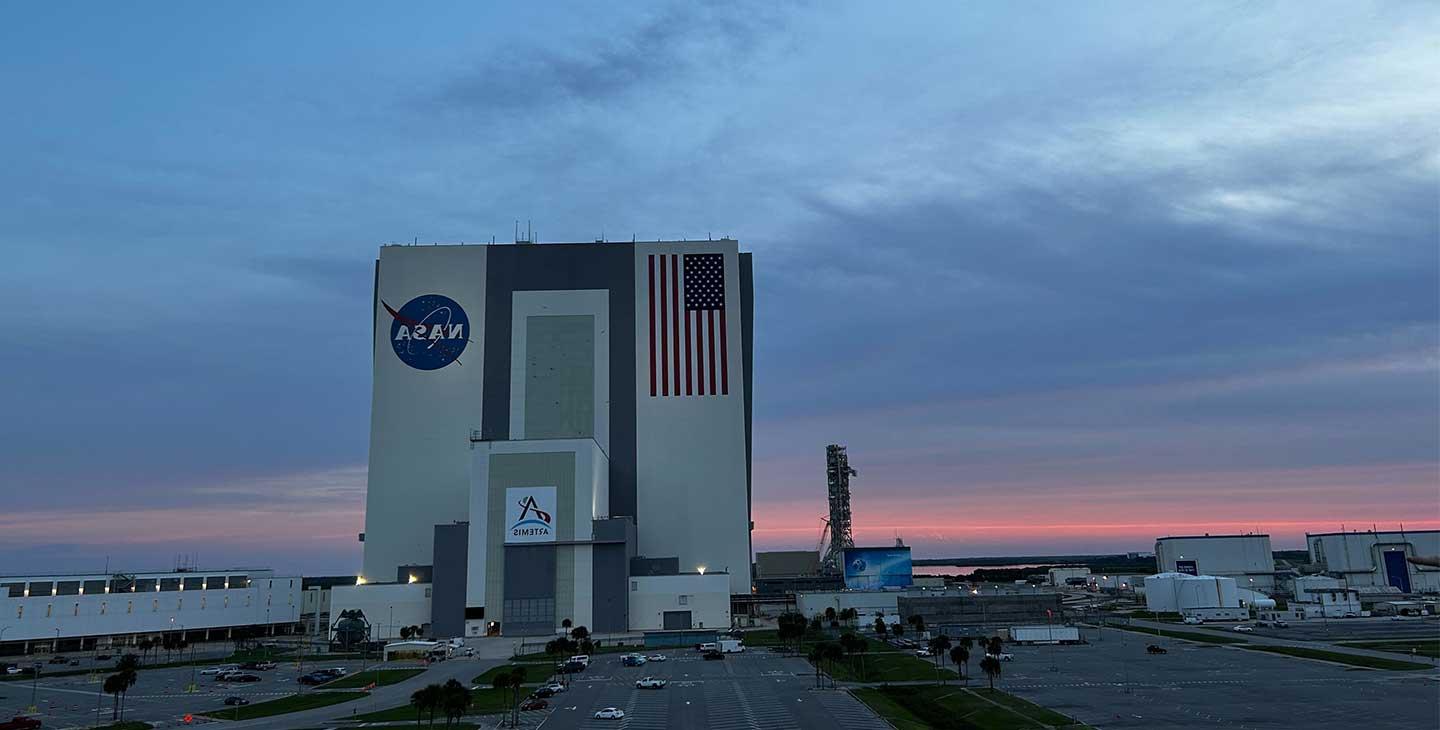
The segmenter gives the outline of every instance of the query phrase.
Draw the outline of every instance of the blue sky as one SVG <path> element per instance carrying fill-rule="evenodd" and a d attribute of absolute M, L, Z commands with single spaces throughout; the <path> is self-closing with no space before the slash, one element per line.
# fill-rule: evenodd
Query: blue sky
<path fill-rule="evenodd" d="M 542 241 L 735 236 L 757 259 L 756 545 L 813 546 L 823 508 L 823 444 L 850 445 L 862 540 L 903 536 L 924 555 L 1144 549 L 1160 531 L 1266 529 L 1291 546 L 1304 531 L 1373 524 L 1440 527 L 1440 245 L 1440 51 L 1440 13 L 1429 3 L 799 4 L 424 4 L 422 14 L 396 4 L 13 5 L 0 29 L 5 114 L 0 124 L 0 570 L 85 569 L 111 559 L 162 566 L 186 552 L 209 564 L 298 561 L 305 571 L 353 571 L 358 563 L 369 411 L 369 308 L 373 259 L 381 242 L 509 240 L 515 220 L 533 220 Z"/>

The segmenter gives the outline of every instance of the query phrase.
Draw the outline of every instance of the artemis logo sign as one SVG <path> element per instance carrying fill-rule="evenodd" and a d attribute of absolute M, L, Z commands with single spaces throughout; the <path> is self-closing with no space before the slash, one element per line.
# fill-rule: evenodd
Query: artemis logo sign
<path fill-rule="evenodd" d="M 535 487 L 507 488 L 506 493 L 507 510 L 505 543 L 555 542 L 556 538 L 555 522 L 556 506 L 556 488 L 552 486 Z"/>
<path fill-rule="evenodd" d="M 392 317 L 390 336 L 392 346 L 397 356 L 409 366 L 422 370 L 436 370 L 458 361 L 469 340 L 469 322 L 466 313 L 454 300 L 440 294 L 428 294 L 414 298 L 401 307 L 398 311 L 382 300 L 381 304 Z"/>

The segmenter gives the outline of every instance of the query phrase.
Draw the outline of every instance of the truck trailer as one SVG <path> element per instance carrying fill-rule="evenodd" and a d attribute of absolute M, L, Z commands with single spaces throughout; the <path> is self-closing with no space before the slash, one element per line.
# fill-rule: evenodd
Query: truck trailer
<path fill-rule="evenodd" d="M 1057 626 L 1035 625 L 1033 626 L 1018 626 L 1009 628 L 1010 642 L 1017 644 L 1082 644 L 1078 627 L 1061 625 Z"/>

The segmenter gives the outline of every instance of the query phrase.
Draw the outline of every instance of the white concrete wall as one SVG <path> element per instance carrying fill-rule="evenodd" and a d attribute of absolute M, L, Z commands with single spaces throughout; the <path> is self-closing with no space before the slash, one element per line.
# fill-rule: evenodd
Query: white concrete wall
<path fill-rule="evenodd" d="M 861 626 L 872 626 L 876 616 L 883 613 L 889 623 L 888 618 L 898 616 L 898 598 L 902 595 L 926 595 L 919 592 L 906 594 L 896 591 L 830 591 L 828 592 L 805 592 L 797 594 L 797 611 L 809 618 L 819 616 L 823 618 L 826 608 L 834 608 L 837 613 L 846 608 L 853 608 L 861 615 L 857 622 Z"/>
<path fill-rule="evenodd" d="M 377 300 L 374 304 L 373 392 L 363 567 L 362 575 L 373 580 L 392 580 L 398 564 L 432 565 L 433 525 L 468 518 L 470 454 L 466 448 L 470 431 L 481 426 L 487 246 L 388 246 L 381 248 Z M 381 300 L 397 310 L 413 298 L 424 294 L 442 294 L 464 308 L 470 324 L 469 341 L 457 363 L 432 371 L 416 370 L 398 359 L 389 338 L 392 319 Z"/>
<path fill-rule="evenodd" d="M 425 626 L 431 622 L 431 588 L 429 584 L 417 583 L 413 584 L 373 584 L 350 586 L 337 586 L 331 589 L 331 623 L 338 621 L 343 610 L 361 609 L 370 624 L 372 640 L 387 640 L 399 638 L 401 628 L 408 626 Z"/>
<path fill-rule="evenodd" d="M 1145 597 L 1148 610 L 1158 612 L 1184 612 L 1199 608 L 1231 608 L 1240 606 L 1234 579 L 1226 577 L 1202 575 L 1196 576 L 1174 573 L 1167 573 L 1146 577 L 1145 582 Z"/>
<path fill-rule="evenodd" d="M 1088 567 L 1061 567 L 1057 568 L 1050 568 L 1047 572 L 1047 581 L 1049 585 L 1056 586 L 1064 586 L 1069 578 L 1081 578 L 1089 576 L 1091 572 Z"/>
<path fill-rule="evenodd" d="M 667 611 L 691 611 L 692 628 L 725 630 L 731 626 L 730 608 L 731 582 L 729 576 L 714 573 L 704 575 L 640 576 L 630 577 L 629 606 L 630 630 L 635 631 L 663 629 L 663 613 Z"/>
<path fill-rule="evenodd" d="M 0 591 L 0 622 L 4 642 L 55 639 L 58 628 L 61 638 L 156 633 L 183 629 L 187 631 L 299 622 L 302 602 L 300 576 L 277 577 L 267 572 L 238 570 L 201 573 L 157 573 L 137 574 L 136 578 L 191 578 L 215 575 L 249 575 L 249 588 L 109 593 L 82 595 L 37 595 L 13 598 Z M 114 576 L 106 575 L 4 577 L 0 582 L 12 582 L 108 580 Z"/>
<path fill-rule="evenodd" d="M 1205 575 L 1231 577 L 1247 588 L 1269 592 L 1274 589 L 1274 561 L 1270 538 L 1266 535 L 1166 537 L 1157 540 L 1155 552 L 1158 568 L 1161 573 L 1177 571 L 1177 560 L 1195 560 L 1198 573 Z"/>
<path fill-rule="evenodd" d="M 637 529 L 640 555 L 678 557 L 682 571 L 697 570 L 699 566 L 729 572 L 731 593 L 751 592 L 746 471 L 744 393 L 745 389 L 738 245 L 734 240 L 709 242 L 640 244 L 635 247 L 636 297 L 636 326 Z M 649 293 L 650 254 L 676 254 L 682 274 L 684 254 L 724 253 L 729 395 L 650 396 L 650 319 L 653 306 Z M 661 319 L 657 310 L 654 319 L 658 328 Z"/>

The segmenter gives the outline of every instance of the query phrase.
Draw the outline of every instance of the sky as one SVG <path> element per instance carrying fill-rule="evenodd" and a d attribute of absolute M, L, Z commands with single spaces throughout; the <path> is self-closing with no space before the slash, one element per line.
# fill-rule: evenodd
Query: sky
<path fill-rule="evenodd" d="M 824 512 L 824 445 L 849 446 L 858 542 L 884 545 L 901 536 L 919 558 L 1150 550 L 1157 535 L 1267 531 L 1278 549 L 1302 547 L 1304 533 L 1350 528 L 1440 528 L 1440 8 L 1428 2 L 1048 3 L 424 3 L 291 3 L 103 5 L 62 2 L 10 5 L 0 31 L 0 373 L 0 572 L 168 568 L 181 556 L 204 566 L 277 565 L 323 574 L 358 570 L 369 424 L 371 268 L 382 242 L 510 241 L 516 220 L 532 222 L 542 242 L 735 236 L 755 258 L 755 548 L 814 548 Z"/>

